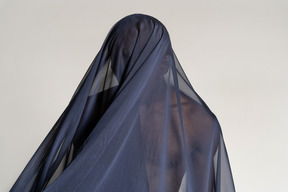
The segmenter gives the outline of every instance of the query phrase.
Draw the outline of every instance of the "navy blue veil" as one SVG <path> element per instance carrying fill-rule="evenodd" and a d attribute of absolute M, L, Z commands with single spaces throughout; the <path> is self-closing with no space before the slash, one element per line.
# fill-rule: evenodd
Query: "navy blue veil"
<path fill-rule="evenodd" d="M 216 117 L 193 89 L 173 51 L 168 33 L 163 24 L 156 19 L 147 15 L 135 14 L 123 18 L 112 27 L 101 48 L 76 90 L 69 104 L 33 156 L 11 189 L 12 192 L 52 192 L 56 191 L 67 192 L 77 191 L 82 192 L 182 192 L 231 192 L 235 191 L 229 162 L 219 123 Z"/>

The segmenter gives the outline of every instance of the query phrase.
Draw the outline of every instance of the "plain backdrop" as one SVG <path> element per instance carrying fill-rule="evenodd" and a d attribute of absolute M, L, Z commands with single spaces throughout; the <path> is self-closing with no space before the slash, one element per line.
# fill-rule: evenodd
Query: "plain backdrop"
<path fill-rule="evenodd" d="M 288 73 L 288 0 L 173 0 L 108 0 L 104 1 L 72 0 L 25 0 L 0 0 L 0 158 L 0 191 L 8 191 L 48 132 L 65 108 L 88 67 L 99 50 L 111 26 L 124 16 L 134 13 L 142 13 L 151 15 L 162 21 L 169 31 L 174 50 L 194 88 L 217 116 L 221 124 L 229 156 L 237 192 L 256 192 L 287 191 L 288 153 L 288 111 Z"/>

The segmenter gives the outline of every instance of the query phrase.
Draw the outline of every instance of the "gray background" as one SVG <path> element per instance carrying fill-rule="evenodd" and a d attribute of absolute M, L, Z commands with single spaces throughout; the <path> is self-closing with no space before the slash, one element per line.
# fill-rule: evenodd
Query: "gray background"
<path fill-rule="evenodd" d="M 1 89 L 0 100 L 0 191 L 8 191 L 48 132 L 67 105 L 74 91 L 103 42 L 106 35 L 113 24 L 126 15 L 133 13 L 144 13 L 154 16 L 165 24 L 170 34 L 174 50 L 195 89 L 218 117 L 222 127 L 230 159 L 237 191 L 242 192 L 258 192 L 287 191 L 288 154 L 287 145 L 288 132 L 287 127 L 288 91 L 287 70 L 288 54 L 288 0 L 204 0 L 173 0 L 107 0 L 103 1 L 47 0 L 40 1 L 32 0 L 0 0 L 0 85 Z"/>

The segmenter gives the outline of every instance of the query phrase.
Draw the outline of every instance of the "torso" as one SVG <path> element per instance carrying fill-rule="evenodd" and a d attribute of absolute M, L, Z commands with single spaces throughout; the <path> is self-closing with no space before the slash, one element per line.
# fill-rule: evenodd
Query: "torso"
<path fill-rule="evenodd" d="M 179 115 L 179 110 L 176 98 L 171 96 L 169 106 L 165 108 L 162 101 L 156 102 L 147 106 L 148 105 L 143 105 L 140 110 L 140 115 L 142 139 L 144 144 L 144 148 L 146 160 L 146 166 L 150 192 L 158 191 L 159 187 L 168 187 L 163 191 L 168 192 L 178 192 L 181 182 L 185 172 L 185 169 L 182 155 L 184 150 L 189 153 L 193 152 L 195 150 L 203 149 L 206 147 L 201 143 L 210 143 L 204 141 L 210 139 L 209 132 L 211 132 L 210 127 L 212 127 L 213 119 L 202 106 L 183 95 L 180 95 L 181 108 L 183 117 L 183 129 L 181 126 Z M 184 149 L 184 141 L 183 137 L 185 137 L 186 149 Z"/>

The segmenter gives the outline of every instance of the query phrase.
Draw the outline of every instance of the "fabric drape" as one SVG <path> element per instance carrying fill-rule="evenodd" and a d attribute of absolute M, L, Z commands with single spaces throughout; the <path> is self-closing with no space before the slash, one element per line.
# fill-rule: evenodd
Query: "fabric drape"
<path fill-rule="evenodd" d="M 235 191 L 229 162 L 219 123 L 216 117 L 192 87 L 173 51 L 168 33 L 164 25 L 156 19 L 150 16 L 139 14 L 133 14 L 122 19 L 114 25 L 108 34 L 100 50 L 76 90 L 69 104 L 33 156 L 11 189 L 12 192 L 36 192 L 40 191 L 49 192 L 59 191 L 64 192 L 93 192 L 229 192 Z"/>

